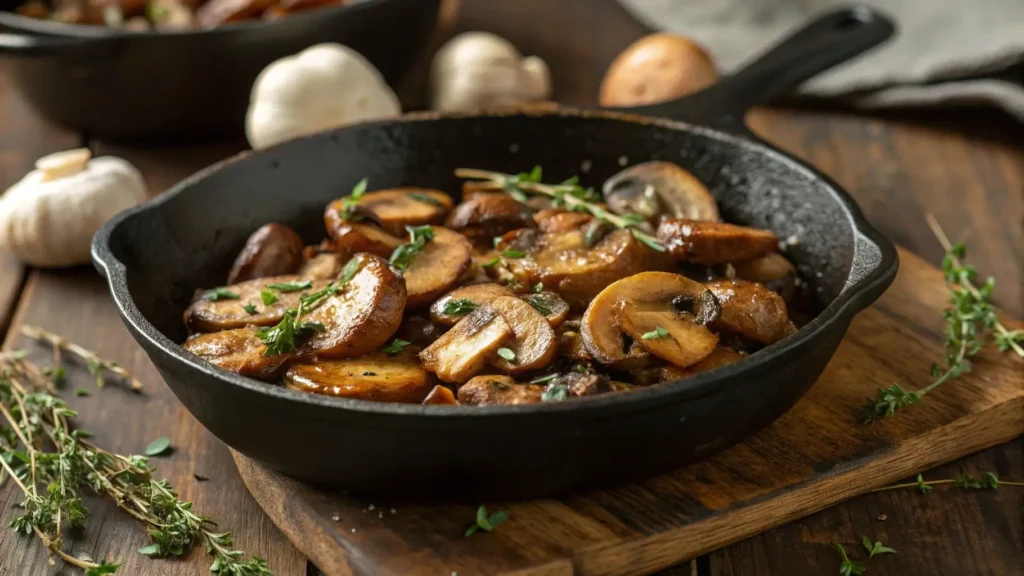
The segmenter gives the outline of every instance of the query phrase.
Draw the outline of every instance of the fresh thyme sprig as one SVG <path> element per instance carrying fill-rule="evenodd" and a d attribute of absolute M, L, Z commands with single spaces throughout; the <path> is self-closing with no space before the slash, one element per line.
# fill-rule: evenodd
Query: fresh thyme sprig
<path fill-rule="evenodd" d="M 61 363 L 61 352 L 66 351 L 86 361 L 90 374 L 96 377 L 97 386 L 103 387 L 105 383 L 102 372 L 107 371 L 116 375 L 128 383 L 132 390 L 141 390 L 144 385 L 127 370 L 119 366 L 114 362 L 103 359 L 95 353 L 67 340 L 60 336 L 34 326 L 24 325 L 21 329 L 22 334 L 32 339 L 50 344 L 53 349 L 54 370 L 58 370 Z"/>
<path fill-rule="evenodd" d="M 471 536 L 479 530 L 490 532 L 508 520 L 508 513 L 504 511 L 497 511 L 489 515 L 487 509 L 484 505 L 477 508 L 475 523 L 468 528 L 464 533 L 465 537 Z"/>
<path fill-rule="evenodd" d="M 115 573 L 121 563 L 88 560 L 71 556 L 63 551 L 62 534 L 65 526 L 81 527 L 89 513 L 81 498 L 82 489 L 90 489 L 99 495 L 110 497 L 117 505 L 146 526 L 154 543 L 139 550 L 146 555 L 179 556 L 201 541 L 213 559 L 211 573 L 224 576 L 259 576 L 272 574 L 265 561 L 259 558 L 243 559 L 244 552 L 231 549 L 230 533 L 217 533 L 213 521 L 191 512 L 191 503 L 181 501 L 166 480 L 154 480 L 146 457 L 117 455 L 106 451 L 88 441 L 89 433 L 71 428 L 68 420 L 76 415 L 60 398 L 49 393 L 50 383 L 32 363 L 5 354 L 0 360 L 0 481 L 11 476 L 23 494 L 22 513 L 11 521 L 11 528 L 20 533 L 37 535 L 51 553 L 84 570 L 86 576 L 97 576 Z"/>
<path fill-rule="evenodd" d="M 876 492 L 907 488 L 913 488 L 923 494 L 932 491 L 936 485 L 951 484 L 958 488 L 966 490 L 996 490 L 1000 486 L 1013 486 L 1024 487 L 1024 482 L 1000 480 L 994 472 L 985 472 L 979 480 L 965 471 L 960 477 L 926 481 L 921 473 L 917 474 L 914 482 L 901 483 L 877 488 L 871 491 Z"/>
<path fill-rule="evenodd" d="M 353 188 L 350 194 L 342 199 L 342 207 L 338 214 L 342 220 L 353 221 L 361 219 L 356 212 L 356 208 L 362 196 L 366 190 L 368 182 L 367 178 L 362 178 Z"/>
<path fill-rule="evenodd" d="M 552 198 L 552 204 L 556 207 L 563 206 L 571 211 L 587 212 L 600 221 L 606 222 L 620 229 L 627 230 L 639 241 L 655 250 L 662 252 L 666 250 L 654 236 L 638 228 L 646 220 L 638 214 L 618 215 L 610 212 L 597 204 L 600 199 L 595 190 L 582 188 L 575 177 L 556 185 L 540 183 L 542 172 L 541 167 L 537 166 L 529 173 L 511 174 L 468 168 L 456 168 L 455 173 L 456 177 L 481 180 L 488 182 L 489 186 L 499 190 L 504 190 L 519 202 L 526 202 L 528 194 L 540 194 Z"/>
<path fill-rule="evenodd" d="M 833 543 L 833 545 L 840 555 L 841 563 L 839 569 L 839 574 L 842 576 L 859 576 L 863 574 L 865 570 L 865 566 L 861 563 L 852 561 L 848 556 L 844 547 L 838 543 Z"/>
<path fill-rule="evenodd" d="M 943 313 L 945 320 L 946 354 L 944 367 L 933 363 L 930 370 L 933 381 L 920 390 L 908 391 L 897 382 L 886 388 L 878 389 L 875 398 L 869 400 L 863 408 L 862 420 L 867 423 L 893 415 L 898 410 L 920 403 L 924 396 L 947 381 L 956 379 L 971 370 L 972 365 L 970 359 L 983 348 L 985 334 L 991 332 L 1000 352 L 1012 351 L 1018 356 L 1024 359 L 1024 349 L 1020 346 L 1024 339 L 1024 330 L 1009 331 L 999 320 L 989 300 L 995 284 L 994 278 L 988 277 L 979 288 L 974 284 L 976 269 L 961 262 L 967 252 L 964 243 L 952 244 L 934 218 L 929 213 L 926 218 L 936 236 L 947 252 L 941 264 L 950 293 L 950 305 Z"/>

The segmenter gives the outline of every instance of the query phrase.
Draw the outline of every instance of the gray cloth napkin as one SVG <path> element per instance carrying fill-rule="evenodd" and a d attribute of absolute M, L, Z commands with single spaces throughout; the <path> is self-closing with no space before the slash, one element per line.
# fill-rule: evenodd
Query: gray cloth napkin
<path fill-rule="evenodd" d="M 857 59 L 832 70 L 802 85 L 799 94 L 817 97 L 842 98 L 860 107 L 997 105 L 1024 122 L 1024 0 L 864 0 L 860 3 L 878 8 L 897 21 L 898 33 L 885 44 Z M 695 39 L 710 50 L 721 71 L 727 73 L 763 51 L 820 12 L 852 3 L 835 0 L 618 0 L 632 15 L 652 28 L 684 34 Z"/>

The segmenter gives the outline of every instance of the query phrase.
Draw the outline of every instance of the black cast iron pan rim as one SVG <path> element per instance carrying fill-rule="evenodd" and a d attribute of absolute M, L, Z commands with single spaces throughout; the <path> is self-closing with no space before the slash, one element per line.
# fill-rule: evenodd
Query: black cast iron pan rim
<path fill-rule="evenodd" d="M 745 375 L 754 376 L 789 354 L 795 353 L 838 323 L 848 323 L 853 315 L 869 305 L 874 289 L 886 287 L 894 278 L 898 264 L 896 248 L 868 222 L 855 202 L 841 187 L 816 169 L 750 135 L 737 136 L 720 130 L 676 120 L 656 118 L 605 110 L 588 110 L 557 106 L 507 110 L 485 113 L 409 113 L 394 119 L 364 122 L 300 138 L 259 151 L 247 150 L 205 168 L 183 180 L 161 195 L 122 213 L 107 222 L 94 237 L 92 249 L 94 263 L 108 279 L 116 304 L 131 328 L 168 356 L 208 375 L 255 392 L 286 401 L 361 413 L 430 418 L 472 418 L 558 416 L 567 412 L 615 414 L 645 410 L 654 405 L 713 394 L 724 381 Z M 790 168 L 824 184 L 840 202 L 852 224 L 855 235 L 865 238 L 876 246 L 881 255 L 878 265 L 852 284 L 848 283 L 832 302 L 810 322 L 788 338 L 766 347 L 738 362 L 689 378 L 659 384 L 622 394 L 608 394 L 575 398 L 569 402 L 514 405 L 486 405 L 473 407 L 388 403 L 334 397 L 292 390 L 225 371 L 187 352 L 157 329 L 139 312 L 127 287 L 126 267 L 111 253 L 110 240 L 115 229 L 123 222 L 139 213 L 158 210 L 162 205 L 213 174 L 241 160 L 297 142 L 343 132 L 358 127 L 370 128 L 398 123 L 419 122 L 487 116 L 522 116 L 526 118 L 548 116 L 609 119 L 697 133 L 727 142 L 730 146 L 750 148 L 773 159 L 788 164 Z"/>
<path fill-rule="evenodd" d="M 182 30 L 167 30 L 127 31 L 100 25 L 72 24 L 30 17 L 7 11 L 0 12 L 0 23 L 11 28 L 11 32 L 30 32 L 59 37 L 102 40 L 127 39 L 150 39 L 160 37 L 181 37 L 209 36 L 236 33 L 257 28 L 262 28 L 286 25 L 290 23 L 371 9 L 380 5 L 394 2 L 397 0 L 360 0 L 352 4 L 329 6 L 303 11 L 275 20 L 263 20 L 259 19 L 228 23 L 210 28 L 197 28 Z"/>

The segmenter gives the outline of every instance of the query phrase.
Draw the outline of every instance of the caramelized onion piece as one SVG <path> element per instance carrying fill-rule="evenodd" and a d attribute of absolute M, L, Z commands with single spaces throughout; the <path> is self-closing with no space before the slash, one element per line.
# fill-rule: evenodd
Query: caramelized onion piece
<path fill-rule="evenodd" d="M 618 214 L 639 214 L 653 224 L 657 224 L 661 217 L 680 218 L 716 222 L 720 220 L 717 204 L 707 188 L 693 175 L 675 164 L 669 162 L 651 161 L 630 167 L 609 178 L 604 184 L 603 193 L 610 210 Z"/>
<path fill-rule="evenodd" d="M 228 285 L 254 279 L 295 273 L 301 265 L 304 243 L 297 233 L 287 226 L 276 223 L 270 223 L 259 228 L 249 237 L 244 247 L 235 260 L 227 279 Z"/>
<path fill-rule="evenodd" d="M 185 350 L 211 363 L 224 370 L 260 380 L 270 381 L 275 379 L 284 367 L 294 356 L 289 354 L 279 355 L 269 357 L 265 356 L 266 346 L 256 334 L 256 329 L 249 327 L 199 335 L 189 339 L 182 345 Z"/>
<path fill-rule="evenodd" d="M 352 258 L 358 261 L 358 270 L 339 293 L 327 296 L 320 306 L 302 318 L 305 322 L 319 322 L 325 329 L 315 333 L 300 347 L 304 351 L 322 357 L 349 358 L 366 354 L 375 351 L 387 342 L 397 330 L 401 324 L 406 302 L 406 288 L 397 271 L 385 260 L 369 254 L 358 254 Z"/>
<path fill-rule="evenodd" d="M 719 315 L 718 303 L 707 288 L 681 275 L 662 272 L 644 272 L 613 283 L 598 295 L 586 310 L 582 320 L 581 333 L 587 352 L 598 362 L 619 369 L 632 369 L 643 365 L 646 355 L 636 352 L 637 347 L 682 367 L 696 363 L 711 353 L 717 343 L 717 337 L 705 327 Z"/>
<path fill-rule="evenodd" d="M 377 352 L 355 358 L 322 360 L 311 364 L 297 364 L 290 367 L 284 375 L 284 385 L 288 388 L 312 393 L 380 402 L 417 403 L 422 402 L 434 385 L 433 378 L 419 364 L 415 349 L 408 347 L 395 355 Z"/>
<path fill-rule="evenodd" d="M 760 284 L 746 281 L 715 281 L 706 285 L 721 304 L 721 314 L 711 326 L 716 330 L 736 334 L 758 343 L 766 345 L 776 342 L 795 332 L 796 328 L 789 318 L 785 302 L 779 295 Z"/>
<path fill-rule="evenodd" d="M 657 239 L 665 246 L 672 257 L 679 261 L 707 265 L 716 265 L 739 260 L 750 260 L 778 250 L 779 239 L 770 231 L 724 223 L 706 222 L 684 219 L 667 219 L 662 221 L 657 230 Z"/>

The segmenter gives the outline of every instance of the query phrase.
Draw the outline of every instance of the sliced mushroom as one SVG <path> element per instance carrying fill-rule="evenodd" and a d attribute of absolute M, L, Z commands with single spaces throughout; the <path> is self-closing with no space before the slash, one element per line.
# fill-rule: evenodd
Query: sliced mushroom
<path fill-rule="evenodd" d="M 311 255 L 305 260 L 299 269 L 297 275 L 303 278 L 318 279 L 332 279 L 338 276 L 345 261 L 344 257 L 340 254 L 332 252 L 321 252 Z"/>
<path fill-rule="evenodd" d="M 357 271 L 338 293 L 327 296 L 317 308 L 303 317 L 303 321 L 322 324 L 324 329 L 315 333 L 303 344 L 302 349 L 322 357 L 349 358 L 366 354 L 376 350 L 388 341 L 400 326 L 406 302 L 406 288 L 397 271 L 385 260 L 369 254 L 358 254 L 352 258 L 357 262 Z"/>
<path fill-rule="evenodd" d="M 457 383 L 465 382 L 483 370 L 491 359 L 497 355 L 497 350 L 515 338 L 512 328 L 490 304 L 485 304 L 472 312 L 419 354 L 423 367 L 446 382 Z"/>
<path fill-rule="evenodd" d="M 458 405 L 459 403 L 451 389 L 443 385 L 436 385 L 423 401 L 423 405 Z"/>
<path fill-rule="evenodd" d="M 503 286 L 491 283 L 459 287 L 438 299 L 431 305 L 430 312 L 431 319 L 436 323 L 443 326 L 453 326 L 471 312 L 480 306 L 500 296 L 513 296 L 513 292 Z"/>
<path fill-rule="evenodd" d="M 556 386 L 565 386 L 569 394 L 573 396 L 583 396 L 594 395 L 614 391 L 615 387 L 609 379 L 604 376 L 592 373 L 582 373 L 574 371 L 559 375 L 548 384 L 549 388 Z"/>
<path fill-rule="evenodd" d="M 518 384 L 510 376 L 486 375 L 473 378 L 460 387 L 458 393 L 458 399 L 461 404 L 474 405 L 497 404 L 525 404 L 541 402 L 545 386 L 530 384 Z"/>
<path fill-rule="evenodd" d="M 503 346 L 512 353 L 507 358 L 500 354 L 491 360 L 491 364 L 502 371 L 511 374 L 519 374 L 544 368 L 556 358 L 558 348 L 555 334 L 546 318 L 529 304 L 518 298 L 510 296 L 501 296 L 490 301 L 487 305 L 497 311 L 514 332 L 514 339 Z"/>
<path fill-rule="evenodd" d="M 738 261 L 731 264 L 736 279 L 762 283 L 768 288 L 776 292 L 788 303 L 792 302 L 798 290 L 797 282 L 798 276 L 796 268 L 785 256 L 773 252 L 752 260 Z"/>
<path fill-rule="evenodd" d="M 501 193 L 483 193 L 475 195 L 459 204 L 447 218 L 445 226 L 461 233 L 474 242 L 491 246 L 492 238 L 516 229 L 534 227 L 534 223 L 531 210 L 507 194 Z"/>
<path fill-rule="evenodd" d="M 724 223 L 706 222 L 684 219 L 664 219 L 657 229 L 657 238 L 676 260 L 698 264 L 711 265 L 724 264 L 728 262 L 753 259 L 778 250 L 779 238 L 770 231 Z"/>
<path fill-rule="evenodd" d="M 693 175 L 675 164 L 668 162 L 653 161 L 639 164 L 621 171 L 607 180 L 603 188 L 604 197 L 611 211 L 620 214 L 637 213 L 653 224 L 657 224 L 661 217 L 667 217 L 716 222 L 720 220 L 717 204 L 707 188 Z"/>
<path fill-rule="evenodd" d="M 406 348 L 396 355 L 379 352 L 353 358 L 322 360 L 315 363 L 292 365 L 285 374 L 283 380 L 285 387 L 306 392 L 340 397 L 383 402 L 410 403 L 421 403 L 434 386 L 434 379 L 419 365 L 414 348 Z"/>
<path fill-rule="evenodd" d="M 586 350 L 581 337 L 578 331 L 570 330 L 566 330 L 558 333 L 559 347 L 559 354 L 577 361 L 588 364 L 594 360 Z"/>
<path fill-rule="evenodd" d="M 469 267 L 471 262 L 472 246 L 464 236 L 445 228 L 434 226 L 433 231 L 433 239 L 427 242 L 422 252 L 414 256 L 409 266 L 403 274 L 408 292 L 408 308 L 413 309 L 428 305 L 439 296 L 454 287 Z"/>
<path fill-rule="evenodd" d="M 661 272 L 645 272 L 613 283 L 598 295 L 587 309 L 583 317 L 581 334 L 588 353 L 598 362 L 620 369 L 637 368 L 640 358 L 634 349 L 638 346 L 652 354 L 681 367 L 689 366 L 708 356 L 716 347 L 718 339 L 706 326 L 719 315 L 718 304 L 711 292 L 700 284 L 680 275 Z"/>
<path fill-rule="evenodd" d="M 544 232 L 567 232 L 581 229 L 585 225 L 591 222 L 593 218 L 590 214 L 579 212 L 572 212 L 561 209 L 548 209 L 536 213 L 533 217 L 538 227 Z"/>
<path fill-rule="evenodd" d="M 691 375 L 709 371 L 734 363 L 744 358 L 746 354 L 737 351 L 729 347 L 720 345 L 713 350 L 705 359 L 689 367 L 685 371 L 685 375 Z"/>
<path fill-rule="evenodd" d="M 384 231 L 373 223 L 359 222 L 343 218 L 341 214 L 341 201 L 336 201 L 328 206 L 325 212 L 324 218 L 327 231 L 332 241 L 332 250 L 348 255 L 363 252 L 387 258 L 398 246 L 402 244 L 402 240 Z"/>
<path fill-rule="evenodd" d="M 569 316 L 570 308 L 567 302 L 556 293 L 548 291 L 540 291 L 542 292 L 521 295 L 520 297 L 545 317 L 552 328 L 558 329 Z"/>
<path fill-rule="evenodd" d="M 256 329 L 249 327 L 198 335 L 187 340 L 183 345 L 184 349 L 224 370 L 257 379 L 269 381 L 276 379 L 283 367 L 295 356 L 288 354 L 266 357 L 266 346 L 256 334 Z"/>
<path fill-rule="evenodd" d="M 406 234 L 406 226 L 417 226 L 431 224 L 441 224 L 452 209 L 454 203 L 450 196 L 441 191 L 414 187 L 403 187 L 364 193 L 357 203 L 354 211 L 373 221 L 387 233 L 400 237 Z"/>
<path fill-rule="evenodd" d="M 194 301 L 184 313 L 184 320 L 189 329 L 195 332 L 212 332 L 240 328 L 246 326 L 269 326 L 278 323 L 282 318 L 286 310 L 297 308 L 301 296 L 325 287 L 328 281 L 310 281 L 310 288 L 292 291 L 282 291 L 267 287 L 275 285 L 301 284 L 303 280 L 297 274 L 256 279 L 224 287 L 214 291 L 198 292 Z M 272 295 L 276 301 L 270 304 L 265 304 L 262 297 L 264 290 Z M 245 307 L 250 307 L 255 313 L 249 313 Z"/>
<path fill-rule="evenodd" d="M 512 232 L 502 237 L 497 246 L 504 265 L 521 285 L 531 287 L 541 282 L 545 289 L 559 293 L 573 309 L 584 310 L 593 298 L 611 283 L 642 271 L 651 265 L 654 251 L 636 240 L 627 230 L 615 230 L 591 246 L 587 246 L 586 232 L 579 230 L 557 233 L 541 233 L 535 230 L 524 229 Z"/>
<path fill-rule="evenodd" d="M 276 223 L 271 223 L 261 227 L 249 237 L 243 249 L 236 258 L 227 279 L 228 285 L 258 278 L 295 273 L 301 267 L 304 244 L 300 236 L 289 227 Z"/>
<path fill-rule="evenodd" d="M 714 329 L 738 335 L 761 344 L 768 345 L 782 339 L 796 331 L 795 325 L 790 321 L 785 302 L 779 295 L 758 283 L 743 281 L 713 281 L 705 285 L 713 293 L 721 305 L 721 315 L 711 324 Z"/>

